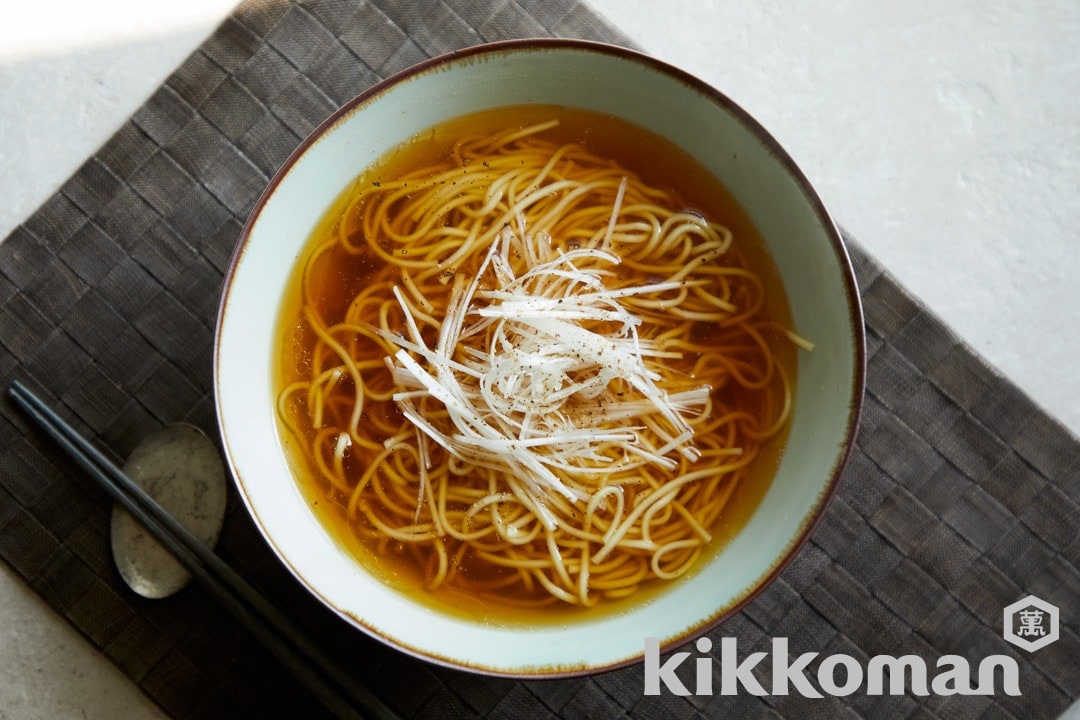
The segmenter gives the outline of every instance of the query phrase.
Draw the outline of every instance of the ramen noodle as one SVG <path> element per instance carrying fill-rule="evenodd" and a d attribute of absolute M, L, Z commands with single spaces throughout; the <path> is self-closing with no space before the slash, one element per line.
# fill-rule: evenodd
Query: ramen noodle
<path fill-rule="evenodd" d="M 593 606 L 687 574 L 710 548 L 734 492 L 749 481 L 764 445 L 783 434 L 791 409 L 793 366 L 776 347 L 808 344 L 772 318 L 766 282 L 746 261 L 745 240 L 670 189 L 644 181 L 637 172 L 571 136 L 568 127 L 590 126 L 600 116 L 552 111 L 555 120 L 531 120 L 545 109 L 522 110 L 504 130 L 468 132 L 485 124 L 479 117 L 421 137 L 359 178 L 337 203 L 297 266 L 295 298 L 283 321 L 283 361 L 277 408 L 291 456 L 331 509 L 322 513 L 353 539 L 365 564 L 392 578 L 411 577 L 429 593 L 447 592 L 521 606 Z"/>

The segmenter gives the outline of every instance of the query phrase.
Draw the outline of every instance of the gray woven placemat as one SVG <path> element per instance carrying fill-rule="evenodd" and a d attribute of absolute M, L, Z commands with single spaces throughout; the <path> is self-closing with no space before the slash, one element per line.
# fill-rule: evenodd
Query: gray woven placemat
<path fill-rule="evenodd" d="M 313 601 L 276 562 L 233 495 L 219 553 L 285 608 L 405 717 L 685 717 L 1052 718 L 1080 694 L 1080 539 L 1080 443 L 977 357 L 852 241 L 868 327 L 868 390 L 863 427 L 841 491 L 811 541 L 777 582 L 711 635 L 716 656 L 723 636 L 737 638 L 740 656 L 770 649 L 772 638 L 790 637 L 790 652 L 846 653 L 864 665 L 870 655 L 915 653 L 932 665 L 941 655 L 1009 655 L 1019 662 L 1021 696 L 868 696 L 810 699 L 801 694 L 724 696 L 716 695 L 645 696 L 642 665 L 576 680 L 526 682 L 480 677 L 424 664 L 391 651 L 345 626 Z M 627 42 L 576 0 L 496 1 L 321 0 L 246 2 L 40 210 L 0 245 L 0 379 L 5 387 L 16 377 L 38 390 L 88 435 L 123 459 L 140 437 L 165 422 L 188 420 L 216 436 L 211 389 L 212 334 L 220 281 L 246 215 L 268 178 L 307 132 L 339 105 L 378 79 L 434 54 L 487 40 L 550 35 Z M 0 418 L 0 555 L 51 605 L 173 717 L 320 717 L 321 707 L 196 586 L 167 601 L 145 602 L 126 590 L 112 566 L 108 546 L 108 502 L 5 401 Z M 1030 654 L 1002 640 L 1002 608 L 1031 593 L 1060 607 L 1060 641 Z M 765 662 L 754 673 L 769 688 L 770 670 Z"/>

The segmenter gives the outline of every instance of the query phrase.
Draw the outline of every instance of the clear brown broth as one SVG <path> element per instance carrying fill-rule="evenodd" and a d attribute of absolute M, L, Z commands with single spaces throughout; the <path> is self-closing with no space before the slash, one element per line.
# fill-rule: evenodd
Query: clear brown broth
<path fill-rule="evenodd" d="M 300 277 L 305 255 L 338 230 L 343 208 L 348 204 L 354 187 L 395 177 L 442 159 L 454 138 L 479 132 L 496 133 L 511 127 L 523 127 L 556 117 L 561 122 L 549 137 L 554 140 L 577 143 L 597 154 L 613 159 L 652 186 L 671 191 L 683 201 L 684 208 L 721 222 L 731 229 L 748 264 L 766 283 L 768 316 L 779 323 L 791 328 L 790 312 L 779 276 L 756 228 L 720 182 L 691 157 L 665 139 L 613 117 L 570 108 L 535 105 L 523 105 L 474 114 L 439 125 L 388 154 L 338 197 L 315 229 L 297 263 L 278 321 L 278 337 L 283 338 L 277 363 L 275 394 L 297 377 L 292 365 L 298 349 L 292 340 L 300 306 Z M 401 592 L 434 609 L 487 622 L 518 624 L 566 623 L 603 613 L 619 613 L 650 600 L 673 584 L 669 582 L 653 582 L 627 599 L 603 602 L 590 610 L 561 603 L 539 607 L 522 607 L 512 603 L 494 603 L 450 587 L 431 592 L 423 587 L 422 574 L 405 552 L 397 556 L 381 555 L 357 539 L 350 527 L 340 500 L 330 497 L 311 466 L 311 460 L 295 450 L 299 445 L 279 422 L 281 441 L 287 458 L 307 502 L 333 539 L 367 570 Z M 768 488 L 784 448 L 786 432 L 767 443 L 748 476 L 736 489 L 713 533 L 712 549 L 698 562 L 698 570 L 736 535 L 753 513 Z M 320 289 L 320 314 L 326 318 L 340 317 L 367 277 L 379 269 L 366 257 L 331 251 L 315 270 L 315 280 Z M 789 342 L 775 342 L 772 350 L 794 384 L 796 377 L 796 352 Z M 374 412 L 393 412 L 383 407 Z M 686 582 L 686 575 L 673 583 Z"/>

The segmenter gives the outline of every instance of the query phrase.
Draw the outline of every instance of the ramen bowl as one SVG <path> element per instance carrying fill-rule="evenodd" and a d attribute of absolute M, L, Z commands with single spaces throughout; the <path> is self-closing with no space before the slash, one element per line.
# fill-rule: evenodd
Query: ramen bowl
<path fill-rule="evenodd" d="M 479 46 L 424 62 L 370 89 L 327 119 L 285 163 L 258 202 L 242 234 L 226 278 L 217 326 L 214 375 L 218 417 L 227 460 L 240 494 L 261 534 L 294 577 L 328 608 L 361 630 L 404 652 L 432 662 L 487 674 L 520 677 L 552 677 L 601 671 L 641 660 L 648 640 L 665 650 L 689 641 L 731 616 L 778 576 L 803 545 L 835 492 L 856 431 L 864 382 L 864 342 L 859 298 L 850 262 L 838 230 L 806 178 L 779 145 L 757 122 L 721 93 L 688 74 L 655 59 L 622 48 L 576 41 L 530 40 Z M 298 485 L 276 423 L 275 365 L 280 337 L 278 316 L 294 266 L 313 231 L 343 189 L 385 154 L 433 126 L 481 110 L 532 103 L 577 108 L 623 119 L 672 142 L 721 182 L 757 229 L 786 293 L 795 329 L 814 343 L 813 351 L 798 353 L 793 415 L 784 450 L 777 457 L 775 474 L 754 510 L 722 550 L 705 555 L 693 573 L 612 612 L 583 612 L 544 622 L 495 622 L 437 609 L 389 586 L 362 565 L 323 525 Z"/>

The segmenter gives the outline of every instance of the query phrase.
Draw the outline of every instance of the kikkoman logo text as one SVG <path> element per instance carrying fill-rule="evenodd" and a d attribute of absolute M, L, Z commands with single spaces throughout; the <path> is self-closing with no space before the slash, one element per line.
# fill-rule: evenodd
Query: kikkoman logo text
<path fill-rule="evenodd" d="M 803 653 L 791 658 L 786 637 L 772 638 L 771 653 L 758 651 L 739 659 L 736 638 L 721 638 L 719 695 L 736 695 L 743 691 L 756 696 L 785 695 L 795 692 L 811 698 L 852 695 L 864 686 L 866 695 L 930 695 L 991 695 L 997 692 L 996 679 L 1000 674 L 1002 691 L 1010 695 L 1020 695 L 1018 663 L 1007 655 L 992 655 L 980 661 L 977 671 L 978 683 L 972 688 L 970 663 L 961 655 L 944 655 L 938 659 L 932 673 L 923 658 L 915 655 L 890 656 L 880 655 L 870 657 L 865 667 L 855 657 L 845 654 L 828 655 L 822 659 L 815 674 L 808 675 L 808 666 L 821 654 L 816 652 Z M 675 653 L 660 664 L 658 639 L 650 638 L 646 640 L 645 663 L 645 695 L 660 695 L 662 686 L 675 695 L 690 695 L 691 691 L 675 672 L 692 654 L 686 651 Z M 696 648 L 703 656 L 695 659 L 695 684 L 693 695 L 710 695 L 714 694 L 711 650 L 713 641 L 705 637 L 697 639 Z M 770 655 L 771 687 L 767 690 L 752 673 Z"/>
<path fill-rule="evenodd" d="M 973 685 L 972 664 L 964 656 L 949 654 L 940 656 L 931 667 L 925 659 L 916 655 L 876 655 L 863 662 L 850 655 L 840 653 L 822 657 L 814 673 L 809 668 L 820 655 L 817 651 L 791 656 L 787 637 L 772 638 L 770 652 L 757 651 L 740 658 L 736 638 L 721 638 L 719 653 L 719 695 L 734 695 L 744 692 L 758 696 L 798 693 L 806 697 L 849 696 L 861 690 L 867 695 L 991 695 L 995 694 L 1020 695 L 1018 662 L 1010 655 L 996 654 L 981 659 L 976 666 Z M 647 638 L 645 642 L 645 695 L 660 695 L 663 689 L 675 695 L 714 695 L 713 641 L 703 636 L 694 645 L 701 655 L 693 659 L 693 682 L 690 688 L 678 672 L 693 653 L 686 651 L 675 652 L 661 663 L 659 639 Z M 1004 639 L 1032 652 L 1058 639 L 1058 608 L 1032 595 L 1005 608 Z M 759 666 L 771 669 L 771 685 L 767 689 L 753 673 Z"/>

